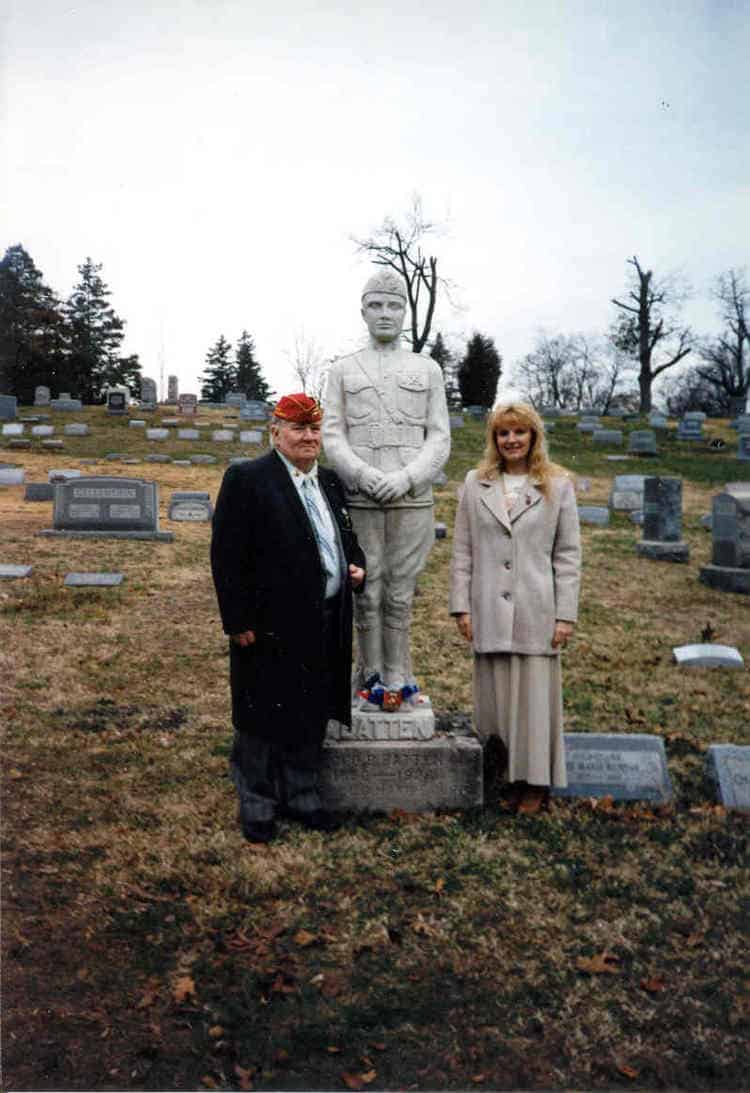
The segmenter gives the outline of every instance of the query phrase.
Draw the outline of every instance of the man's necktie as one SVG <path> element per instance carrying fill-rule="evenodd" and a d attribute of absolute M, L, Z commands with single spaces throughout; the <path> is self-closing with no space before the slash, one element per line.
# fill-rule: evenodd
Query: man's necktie
<path fill-rule="evenodd" d="M 311 522 L 317 542 L 322 562 L 327 573 L 331 578 L 338 572 L 338 555 L 336 546 L 331 541 L 328 534 L 315 498 L 315 488 L 312 479 L 308 478 L 303 481 L 302 488 L 302 494 Z"/>

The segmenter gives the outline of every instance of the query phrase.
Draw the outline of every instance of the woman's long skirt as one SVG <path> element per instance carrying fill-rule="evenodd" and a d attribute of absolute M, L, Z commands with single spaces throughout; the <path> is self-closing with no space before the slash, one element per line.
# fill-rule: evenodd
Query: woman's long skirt
<path fill-rule="evenodd" d="M 560 657 L 497 653 L 493 654 L 476 654 L 474 660 L 474 704 L 476 729 L 483 743 L 493 736 L 500 738 L 507 752 L 507 777 L 509 781 L 524 781 L 532 785 L 567 787 L 563 735 L 562 680 Z"/>

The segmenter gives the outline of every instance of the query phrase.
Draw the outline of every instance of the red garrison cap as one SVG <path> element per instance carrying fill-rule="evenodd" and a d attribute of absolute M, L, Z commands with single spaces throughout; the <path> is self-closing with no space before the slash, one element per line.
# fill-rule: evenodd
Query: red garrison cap
<path fill-rule="evenodd" d="M 318 423 L 322 420 L 323 414 L 322 408 L 317 400 L 303 393 L 295 393 L 281 398 L 274 408 L 274 416 L 280 419 L 301 424 L 309 424 Z"/>

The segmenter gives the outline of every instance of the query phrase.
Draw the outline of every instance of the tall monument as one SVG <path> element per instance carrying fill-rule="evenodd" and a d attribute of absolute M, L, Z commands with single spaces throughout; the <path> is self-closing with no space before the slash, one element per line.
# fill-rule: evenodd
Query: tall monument
<path fill-rule="evenodd" d="M 434 541 L 434 525 L 432 483 L 442 469 L 450 452 L 450 426 L 442 373 L 434 359 L 401 349 L 400 338 L 406 311 L 407 296 L 403 280 L 388 269 L 371 276 L 362 292 L 361 313 L 370 335 L 366 347 L 335 362 L 329 372 L 323 423 L 323 442 L 328 459 L 345 484 L 352 521 L 367 558 L 366 590 L 355 598 L 355 619 L 358 639 L 357 688 L 364 696 L 363 708 L 378 704 L 385 711 L 395 711 L 405 702 L 416 707 L 420 699 L 410 657 L 410 626 L 415 583 Z"/>

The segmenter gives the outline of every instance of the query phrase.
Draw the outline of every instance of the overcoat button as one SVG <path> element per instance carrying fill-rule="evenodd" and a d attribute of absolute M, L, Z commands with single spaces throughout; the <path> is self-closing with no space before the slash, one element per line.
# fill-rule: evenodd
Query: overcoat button
<path fill-rule="evenodd" d="M 510 561 L 506 561 L 504 564 L 504 566 L 506 570 L 510 570 L 511 568 L 511 563 Z"/>
<path fill-rule="evenodd" d="M 503 593 L 503 597 L 506 601 L 511 599 L 511 593 L 507 591 Z"/>

